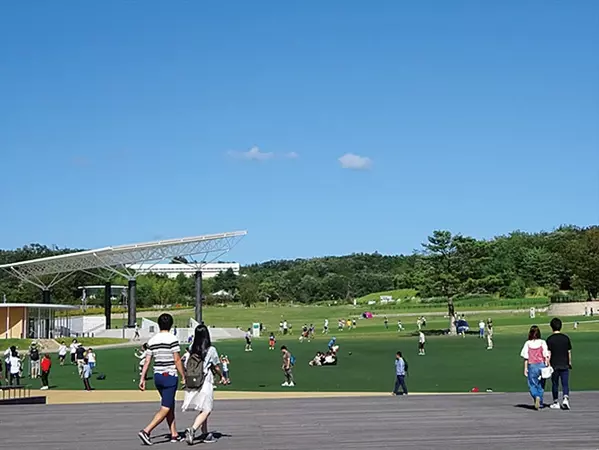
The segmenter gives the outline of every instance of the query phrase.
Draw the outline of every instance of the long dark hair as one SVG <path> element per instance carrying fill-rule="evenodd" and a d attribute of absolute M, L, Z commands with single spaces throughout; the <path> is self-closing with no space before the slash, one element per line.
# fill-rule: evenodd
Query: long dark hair
<path fill-rule="evenodd" d="M 204 360 L 211 345 L 211 341 L 210 334 L 208 328 L 204 325 L 200 325 L 196 327 L 193 342 L 189 349 L 190 353 L 198 355 Z"/>
<path fill-rule="evenodd" d="M 541 338 L 541 332 L 538 326 L 534 325 L 532 326 L 531 327 L 528 336 L 528 340 L 542 339 Z"/>
<path fill-rule="evenodd" d="M 13 345 L 13 346 L 10 347 L 11 356 L 14 357 L 18 357 L 18 353 L 16 348 L 17 347 Z"/>

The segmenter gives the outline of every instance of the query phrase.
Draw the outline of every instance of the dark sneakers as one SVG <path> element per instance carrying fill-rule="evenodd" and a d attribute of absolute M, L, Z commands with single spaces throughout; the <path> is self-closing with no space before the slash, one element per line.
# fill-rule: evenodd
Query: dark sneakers
<path fill-rule="evenodd" d="M 151 441 L 151 439 L 148 433 L 147 433 L 143 430 L 141 430 L 138 434 L 138 436 L 144 445 L 149 446 L 153 445 Z"/>

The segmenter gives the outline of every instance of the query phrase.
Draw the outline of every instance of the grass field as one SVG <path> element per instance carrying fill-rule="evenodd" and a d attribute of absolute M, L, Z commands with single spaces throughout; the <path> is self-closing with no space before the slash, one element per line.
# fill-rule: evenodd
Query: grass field
<path fill-rule="evenodd" d="M 340 318 L 358 318 L 364 311 L 370 311 L 380 317 L 388 315 L 390 322 L 403 316 L 404 322 L 417 320 L 409 315 L 419 314 L 423 315 L 447 313 L 447 307 L 443 304 L 430 304 L 424 305 L 415 303 L 410 305 L 383 307 L 375 305 L 371 307 L 360 305 L 356 307 L 349 305 L 327 306 L 309 305 L 259 305 L 248 308 L 236 304 L 223 307 L 210 306 L 203 309 L 204 321 L 210 326 L 247 328 L 254 322 L 261 322 L 269 329 L 278 328 L 280 320 L 286 319 L 297 330 L 305 323 L 321 326 L 324 319 L 328 318 L 332 325 Z M 492 310 L 527 310 L 530 306 L 542 307 L 546 306 L 546 299 L 514 299 L 510 300 L 470 299 L 456 304 L 456 312 L 462 312 Z M 179 327 L 186 327 L 190 318 L 193 314 L 193 310 L 179 310 L 174 314 L 175 324 Z M 121 328 L 125 322 L 120 316 L 112 319 L 113 326 Z M 161 312 L 156 312 L 147 318 L 157 318 Z"/>
<path fill-rule="evenodd" d="M 80 337 L 82 338 L 77 338 L 78 342 L 87 347 L 118 344 L 129 342 L 125 339 L 113 338 L 94 338 Z M 29 347 L 33 339 L 8 339 L 4 340 L 0 340 L 0 350 L 8 348 L 13 345 L 17 346 L 20 351 L 26 351 Z M 72 338 L 63 338 L 65 339 L 57 338 L 58 343 L 63 340 L 68 345 L 72 342 Z"/>
<path fill-rule="evenodd" d="M 395 321 L 390 318 L 388 331 L 384 328 L 382 318 L 359 321 L 356 330 L 338 332 L 334 329 L 329 336 L 317 335 L 315 341 L 300 343 L 296 336 L 278 337 L 277 348 L 285 343 L 297 359 L 294 371 L 297 383 L 296 390 L 307 391 L 365 391 L 386 392 L 391 390 L 394 378 L 393 365 L 394 355 L 397 350 L 402 350 L 409 364 L 410 372 L 408 379 L 409 388 L 415 392 L 464 392 L 476 387 L 482 390 L 490 388 L 496 391 L 523 391 L 527 389 L 519 354 L 529 327 L 533 323 L 540 324 L 545 337 L 549 335 L 548 317 L 542 315 L 533 320 L 523 313 L 493 315 L 496 331 L 494 351 L 486 351 L 486 341 L 470 335 L 465 338 L 450 336 L 428 336 L 427 341 L 427 356 L 417 356 L 417 345 L 415 316 L 404 320 L 407 331 L 397 334 Z M 254 340 L 254 351 L 250 353 L 243 352 L 244 343 L 240 340 L 216 342 L 218 352 L 227 354 L 231 361 L 231 376 L 233 385 L 218 389 L 256 391 L 279 391 L 282 380 L 279 351 L 268 351 L 266 337 Z M 599 389 L 596 374 L 599 370 L 599 347 L 597 343 L 599 323 L 587 318 L 571 318 L 581 321 L 579 329 L 574 331 L 571 323 L 566 323 L 564 330 L 570 335 L 574 346 L 572 385 L 574 390 L 588 390 Z M 137 360 L 133 357 L 134 348 L 98 350 L 98 372 L 106 374 L 106 381 L 92 380 L 96 389 L 135 389 L 137 385 Z M 328 367 L 309 367 L 308 362 L 318 350 L 324 350 L 331 335 L 337 336 L 340 349 L 338 366 Z M 51 384 L 60 389 L 81 389 L 81 383 L 73 366 L 60 367 L 55 363 L 51 376 Z M 428 330 L 447 327 L 447 319 L 430 317 L 427 326 Z M 312 307 L 310 317 L 321 326 L 322 314 Z M 467 317 L 474 329 L 479 317 Z M 297 329 L 301 326 L 298 318 Z"/>

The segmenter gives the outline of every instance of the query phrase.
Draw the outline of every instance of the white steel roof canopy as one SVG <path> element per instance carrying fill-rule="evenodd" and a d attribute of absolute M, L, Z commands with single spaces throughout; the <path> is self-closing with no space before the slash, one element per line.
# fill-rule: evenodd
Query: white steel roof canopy
<path fill-rule="evenodd" d="M 164 240 L 152 242 L 103 248 L 7 264 L 0 265 L 0 269 L 3 269 L 21 279 L 44 288 L 50 288 L 65 277 L 59 279 L 59 275 L 95 269 L 105 269 L 120 274 L 115 268 L 121 268 L 126 271 L 128 266 L 137 263 L 158 262 L 179 257 L 202 256 L 201 260 L 204 264 L 208 254 L 215 254 L 214 260 L 229 251 L 247 234 L 246 230 L 177 239 Z M 40 276 L 55 275 L 54 280 L 48 284 L 42 282 Z"/>

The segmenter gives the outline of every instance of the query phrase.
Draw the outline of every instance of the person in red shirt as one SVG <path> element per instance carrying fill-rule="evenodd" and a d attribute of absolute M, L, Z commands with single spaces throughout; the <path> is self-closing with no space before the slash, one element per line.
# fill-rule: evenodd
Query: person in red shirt
<path fill-rule="evenodd" d="M 48 380 L 51 367 L 52 363 L 49 354 L 45 354 L 41 361 L 40 365 L 41 371 L 41 379 L 42 385 L 41 390 L 48 390 L 49 388 Z"/>

